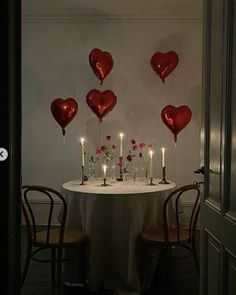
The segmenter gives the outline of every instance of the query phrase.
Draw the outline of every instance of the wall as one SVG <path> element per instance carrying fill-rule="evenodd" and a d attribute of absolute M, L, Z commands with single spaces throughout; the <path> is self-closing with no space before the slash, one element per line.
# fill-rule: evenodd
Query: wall
<path fill-rule="evenodd" d="M 116 107 L 104 119 L 102 126 L 102 136 L 111 135 L 114 143 L 119 144 L 118 134 L 122 130 L 125 134 L 124 142 L 127 151 L 131 138 L 153 144 L 154 154 L 154 173 L 156 177 L 161 177 L 161 155 L 160 150 L 163 145 L 167 148 L 167 178 L 176 182 L 178 186 L 190 183 L 199 178 L 192 172 L 200 166 L 201 87 L 202 45 L 202 18 L 185 17 L 154 17 L 150 18 L 140 17 L 109 17 L 105 15 L 97 17 L 52 16 L 48 17 L 27 15 L 23 19 L 22 52 L 22 172 L 23 184 L 38 184 L 47 185 L 60 190 L 63 182 L 80 177 L 80 168 L 81 164 L 79 139 L 85 136 L 87 149 L 93 154 L 99 143 L 99 124 L 97 118 L 88 107 L 85 100 L 87 92 L 94 88 L 101 90 L 111 89 L 117 96 L 118 100 Z M 186 104 L 192 109 L 192 119 L 189 125 L 179 134 L 176 147 L 171 133 L 162 122 L 160 115 L 162 108 L 169 104 L 178 106 Z M 75 97 L 79 105 L 79 110 L 77 116 L 66 128 L 65 145 L 62 136 L 61 129 L 52 116 L 50 109 L 51 102 L 57 97 L 65 98 Z M 101 87 L 98 80 L 92 71 L 88 62 L 89 52 L 95 47 L 110 52 L 114 60 L 114 68 Z M 166 79 L 164 84 L 151 68 L 150 63 L 151 56 L 157 51 L 164 51 L 175 50 L 179 57 L 179 63 L 177 67 Z"/>

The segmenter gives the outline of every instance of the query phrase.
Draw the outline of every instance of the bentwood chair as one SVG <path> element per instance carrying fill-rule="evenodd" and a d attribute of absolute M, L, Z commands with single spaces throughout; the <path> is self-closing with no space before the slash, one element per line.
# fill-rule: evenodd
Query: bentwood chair
<path fill-rule="evenodd" d="M 86 234 L 78 228 L 66 228 L 67 206 L 63 196 L 57 191 L 49 187 L 33 185 L 22 186 L 23 193 L 22 196 L 22 209 L 26 224 L 27 236 L 27 252 L 22 275 L 22 281 L 21 285 L 23 286 L 29 267 L 31 259 L 40 262 L 46 262 L 51 263 L 51 276 L 52 284 L 59 286 L 62 284 L 62 265 L 65 260 L 63 257 L 63 249 L 69 247 L 78 247 L 83 251 L 85 250 Z M 43 203 L 48 205 L 47 217 L 47 221 L 45 226 L 40 225 L 40 231 L 39 228 L 37 214 L 33 204 L 32 200 L 36 198 L 42 200 Z M 60 205 L 60 222 L 58 226 L 53 225 L 53 218 L 58 202 Z M 48 248 L 51 254 L 49 259 L 39 258 L 37 253 Z M 85 253 L 83 252 L 83 270 L 85 270 L 85 257 Z"/>
<path fill-rule="evenodd" d="M 172 248 L 178 246 L 185 247 L 192 252 L 198 276 L 199 274 L 199 268 L 196 250 L 195 239 L 196 227 L 200 209 L 200 190 L 198 184 L 192 184 L 180 187 L 171 192 L 164 202 L 163 209 L 163 226 L 154 228 L 145 229 L 141 234 L 142 241 L 143 245 L 143 256 L 148 255 L 156 257 L 158 262 L 161 258 L 165 258 L 167 263 L 171 260 Z M 181 226 L 180 217 L 180 211 L 179 209 L 181 200 L 184 196 L 187 197 L 192 197 L 193 203 L 189 216 L 188 220 L 185 220 Z M 170 206 L 173 206 L 175 215 L 173 220 L 171 222 L 168 212 Z M 160 246 L 158 254 L 153 254 L 153 246 Z M 157 262 L 157 269 L 159 265 Z M 168 266 L 168 263 L 164 264 Z M 168 269 L 167 272 L 168 275 Z"/>

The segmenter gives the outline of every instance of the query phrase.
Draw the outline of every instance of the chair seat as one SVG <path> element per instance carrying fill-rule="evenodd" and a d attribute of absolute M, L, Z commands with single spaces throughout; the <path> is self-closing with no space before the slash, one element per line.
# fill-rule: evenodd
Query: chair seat
<path fill-rule="evenodd" d="M 142 233 L 142 238 L 144 242 L 151 243 L 163 243 L 165 242 L 164 229 L 162 228 L 149 228 L 151 229 L 144 230 Z M 169 231 L 169 242 L 172 243 L 177 243 L 178 240 L 177 235 L 177 229 L 175 228 L 169 228 L 168 233 Z M 188 241 L 189 239 L 189 231 L 186 229 L 180 229 L 180 236 L 179 240 L 182 241 Z"/>
<path fill-rule="evenodd" d="M 82 230 L 78 229 L 74 229 L 73 228 L 69 229 L 65 229 L 64 234 L 63 245 L 77 244 L 85 240 L 86 239 L 86 235 L 85 234 Z M 59 228 L 55 229 L 50 230 L 50 233 L 49 246 L 53 246 L 58 245 L 60 230 Z M 41 246 L 46 244 L 46 241 L 47 231 L 41 231 L 36 233 L 36 243 L 39 247 L 41 244 Z"/>

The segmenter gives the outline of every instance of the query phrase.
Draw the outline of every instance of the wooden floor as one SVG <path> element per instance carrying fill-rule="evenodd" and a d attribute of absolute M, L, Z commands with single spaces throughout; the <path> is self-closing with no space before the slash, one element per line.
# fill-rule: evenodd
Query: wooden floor
<path fill-rule="evenodd" d="M 175 248 L 173 251 L 173 257 L 168 274 L 168 279 L 166 280 L 161 271 L 158 276 L 154 277 L 150 288 L 143 294 L 148 295 L 198 295 L 199 291 L 198 280 L 193 260 L 189 251 L 183 248 Z M 69 295 L 83 295 L 87 294 L 106 295 L 113 295 L 113 290 L 101 290 L 96 293 L 92 293 L 81 287 L 62 287 L 61 290 L 57 291 L 52 287 L 50 279 L 50 265 L 48 264 L 40 263 L 32 261 L 30 267 L 21 295 L 50 295 L 54 294 Z M 26 237 L 24 228 L 22 228 L 22 266 L 24 261 L 26 248 Z"/>

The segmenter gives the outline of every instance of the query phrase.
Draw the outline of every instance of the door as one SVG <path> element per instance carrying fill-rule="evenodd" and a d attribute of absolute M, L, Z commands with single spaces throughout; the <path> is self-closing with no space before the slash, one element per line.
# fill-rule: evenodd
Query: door
<path fill-rule="evenodd" d="M 236 295 L 236 115 L 236 5 L 236 1 L 232 0 L 204 0 L 204 37 L 203 44 L 204 48 L 203 69 L 204 124 L 202 135 L 204 143 L 204 151 L 205 181 L 201 212 L 201 266 L 200 285 L 201 295 Z"/>
<path fill-rule="evenodd" d="M 20 49 L 21 47 L 21 1 L 11 0 L 1 0 L 0 5 L 0 38 L 1 42 L 0 51 L 1 62 L 0 81 L 1 88 L 0 101 L 0 183 L 1 192 L 0 221 L 1 226 L 0 235 L 1 239 L 0 248 L 1 265 L 0 288 L 0 294 L 12 295 L 16 295 L 20 294 L 20 259 L 21 203 L 20 204 L 21 196 L 20 176 L 21 168 L 21 81 L 20 77 L 21 71 L 20 67 L 21 61 Z"/>

